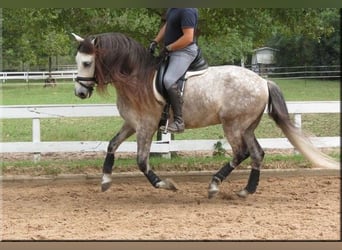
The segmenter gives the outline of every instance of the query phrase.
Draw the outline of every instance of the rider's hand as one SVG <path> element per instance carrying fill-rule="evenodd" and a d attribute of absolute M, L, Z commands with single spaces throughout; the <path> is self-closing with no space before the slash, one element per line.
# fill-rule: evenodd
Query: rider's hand
<path fill-rule="evenodd" d="M 153 55 L 154 55 L 156 47 L 158 46 L 158 43 L 156 41 L 152 41 L 149 46 L 149 52 Z"/>

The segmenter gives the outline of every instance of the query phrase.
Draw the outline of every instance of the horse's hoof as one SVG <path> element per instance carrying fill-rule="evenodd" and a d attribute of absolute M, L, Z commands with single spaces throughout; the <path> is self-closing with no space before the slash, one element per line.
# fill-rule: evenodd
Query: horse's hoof
<path fill-rule="evenodd" d="M 236 193 L 240 198 L 247 198 L 247 197 L 249 194 L 249 192 L 245 189 L 242 190 Z"/>
<path fill-rule="evenodd" d="M 178 188 L 175 182 L 171 179 L 165 179 L 165 182 L 167 186 L 167 189 L 173 191 L 177 191 L 178 189 Z"/>
<path fill-rule="evenodd" d="M 177 185 L 175 183 L 172 179 L 166 179 L 162 181 L 161 181 L 158 183 L 157 183 L 156 187 L 166 189 L 166 190 L 177 191 L 178 189 Z"/>
<path fill-rule="evenodd" d="M 210 182 L 208 193 L 208 199 L 210 199 L 214 197 L 219 191 L 218 185 L 214 182 L 212 182 L 211 184 Z"/>
<path fill-rule="evenodd" d="M 218 192 L 218 189 L 217 191 L 213 190 L 209 190 L 208 193 L 208 199 L 213 199 L 211 198 L 215 197 Z"/>
<path fill-rule="evenodd" d="M 111 175 L 109 174 L 103 174 L 101 186 L 102 193 L 103 192 L 107 191 L 110 187 L 112 183 Z"/>
<path fill-rule="evenodd" d="M 102 183 L 101 187 L 101 191 L 103 192 L 107 191 L 110 187 L 112 183 L 110 182 L 106 183 Z"/>

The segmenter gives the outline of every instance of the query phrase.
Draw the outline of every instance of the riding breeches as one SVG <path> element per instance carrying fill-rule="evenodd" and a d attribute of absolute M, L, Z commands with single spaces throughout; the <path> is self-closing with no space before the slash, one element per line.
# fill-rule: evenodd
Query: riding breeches
<path fill-rule="evenodd" d="M 169 61 L 168 66 L 166 72 L 164 76 L 164 85 L 167 90 L 186 72 L 190 65 L 194 60 L 196 57 L 198 52 L 198 48 L 196 44 L 192 44 L 180 50 L 179 50 L 171 52 L 169 55 Z"/>

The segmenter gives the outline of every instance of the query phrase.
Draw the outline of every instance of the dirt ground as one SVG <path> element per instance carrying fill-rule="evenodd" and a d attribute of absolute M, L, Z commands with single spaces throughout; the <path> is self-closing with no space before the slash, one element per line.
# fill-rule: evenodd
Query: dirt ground
<path fill-rule="evenodd" d="M 243 178 L 226 180 L 221 186 L 221 191 L 215 199 L 207 200 L 207 191 L 209 178 L 193 179 L 175 179 L 180 190 L 176 192 L 171 192 L 152 188 L 146 179 L 142 178 L 115 179 L 111 188 L 103 194 L 100 190 L 99 180 L 78 182 L 70 181 L 52 181 L 47 183 L 31 182 L 2 182 L 2 240 L 340 240 L 341 235 L 340 202 L 340 176 L 309 176 L 305 175 L 299 176 L 261 177 L 258 192 L 244 200 L 234 194 L 246 185 L 247 179 Z"/>

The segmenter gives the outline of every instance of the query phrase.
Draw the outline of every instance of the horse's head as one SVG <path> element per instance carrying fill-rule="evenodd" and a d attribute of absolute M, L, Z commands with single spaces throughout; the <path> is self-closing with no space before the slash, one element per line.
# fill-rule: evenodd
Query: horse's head
<path fill-rule="evenodd" d="M 79 43 L 78 50 L 76 55 L 77 71 L 77 75 L 75 85 L 75 95 L 83 99 L 88 98 L 92 95 L 96 81 L 94 74 L 95 74 L 95 53 L 94 40 L 85 39 L 73 33 L 72 34 Z"/>

